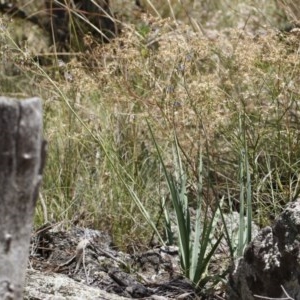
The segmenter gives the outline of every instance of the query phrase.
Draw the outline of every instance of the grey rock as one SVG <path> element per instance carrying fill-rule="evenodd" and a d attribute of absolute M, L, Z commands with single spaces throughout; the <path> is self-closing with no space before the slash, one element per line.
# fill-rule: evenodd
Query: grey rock
<path fill-rule="evenodd" d="M 43 33 L 47 38 L 52 40 L 52 44 L 55 44 L 57 49 L 62 50 L 78 49 L 82 50 L 84 36 L 89 33 L 99 42 L 108 41 L 116 35 L 117 31 L 108 0 L 95 0 L 91 1 L 77 0 L 70 1 L 60 0 L 4 0 L 0 0 L 0 16 L 8 16 L 16 20 L 25 20 L 28 22 L 15 22 L 14 26 L 21 37 L 28 37 L 26 40 L 27 44 L 34 40 L 35 47 L 40 47 L 39 42 L 35 42 L 34 35 L 29 35 L 30 30 L 28 28 L 36 27 L 40 27 Z"/>
<path fill-rule="evenodd" d="M 285 209 L 275 221 L 273 226 L 262 229 L 245 250 L 243 257 L 238 260 L 234 269 L 230 275 L 229 284 L 229 294 L 228 299 L 233 300 L 248 300 L 272 298 L 279 298 L 300 299 L 300 224 L 300 198 L 294 202 L 289 203 Z"/>
<path fill-rule="evenodd" d="M 75 281 L 63 274 L 41 272 L 36 270 L 27 270 L 25 293 L 24 300 L 35 299 L 46 300 L 44 299 L 53 300 L 77 300 L 84 299 L 89 300 L 96 299 L 115 300 L 128 299 L 121 296 L 106 292 L 98 288 L 94 287 L 88 286 L 84 283 Z"/>
<path fill-rule="evenodd" d="M 47 223 L 32 234 L 29 263 L 30 269 L 27 273 L 27 277 L 25 289 L 25 299 L 67 299 L 71 300 L 84 299 L 123 299 L 127 298 L 150 299 L 157 297 L 165 297 L 165 299 L 197 299 L 194 287 L 190 282 L 180 276 L 179 258 L 177 248 L 165 247 L 150 250 L 145 252 L 130 254 L 120 252 L 113 248 L 111 237 L 107 233 L 96 230 L 74 226 L 64 228 L 64 224 L 55 224 Z"/>

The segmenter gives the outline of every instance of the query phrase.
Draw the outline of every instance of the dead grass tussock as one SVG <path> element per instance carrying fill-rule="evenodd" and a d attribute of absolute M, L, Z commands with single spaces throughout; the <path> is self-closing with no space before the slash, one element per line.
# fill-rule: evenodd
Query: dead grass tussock
<path fill-rule="evenodd" d="M 261 168 L 257 177 L 268 174 L 262 153 L 267 153 L 272 157 L 277 157 L 293 166 L 288 173 L 295 171 L 298 141 L 296 132 L 298 124 L 297 118 L 299 69 L 298 38 L 295 33 L 281 34 L 271 29 L 257 32 L 237 29 L 226 29 L 219 31 L 217 35 L 205 35 L 178 21 L 149 17 L 145 15 L 140 26 L 129 25 L 124 27 L 122 35 L 108 44 L 97 46 L 86 38 L 87 52 L 61 67 L 55 66 L 46 71 L 59 89 L 54 88 L 48 78 L 38 73 L 38 69 L 26 70 L 26 66 L 20 64 L 21 71 L 34 72 L 37 82 L 30 91 L 41 95 L 45 100 L 45 131 L 51 146 L 50 160 L 44 186 L 45 198 L 61 211 L 59 215 L 53 218 L 70 218 L 84 210 L 96 212 L 81 221 L 113 228 L 121 244 L 130 239 L 141 242 L 149 240 L 150 232 L 141 238 L 138 233 L 146 231 L 147 225 L 133 204 L 127 199 L 123 189 L 115 184 L 118 180 L 99 146 L 71 113 L 62 100 L 61 93 L 65 95 L 73 108 L 95 137 L 101 139 L 111 151 L 114 160 L 122 165 L 131 175 L 146 207 L 155 214 L 159 214 L 159 201 L 164 192 L 152 142 L 147 128 L 146 119 L 151 126 L 168 165 L 172 166 L 172 144 L 175 130 L 192 168 L 196 167 L 198 144 L 207 145 L 213 160 L 213 171 L 222 178 L 217 187 L 221 193 L 227 193 L 224 178 L 233 184 L 230 188 L 235 198 L 238 189 L 237 174 L 237 154 L 241 145 L 238 121 L 240 115 L 245 115 L 247 140 L 254 170 L 256 161 L 261 160 Z M 285 197 L 291 192 L 290 188 L 282 187 Z M 276 161 L 271 168 L 281 167 Z M 66 72 L 72 77 L 65 77 Z M 257 184 L 265 184 L 258 180 Z"/>
<path fill-rule="evenodd" d="M 278 44 L 278 39 L 275 34 L 258 37 L 254 37 L 241 32 L 233 31 L 212 41 L 207 39 L 200 34 L 192 32 L 188 33 L 186 26 L 178 27 L 175 31 L 166 20 L 165 24 L 152 25 L 154 31 L 158 31 L 156 39 L 159 45 L 157 50 L 148 49 L 145 41 L 139 37 L 133 29 L 129 29 L 122 38 L 115 41 L 98 52 L 96 50 L 93 55 L 98 64 L 94 72 L 98 85 L 102 92 L 107 93 L 113 92 L 113 98 L 119 103 L 135 103 L 141 107 L 141 112 L 147 112 L 152 115 L 160 114 L 167 117 L 170 124 L 174 113 L 182 116 L 181 120 L 184 125 L 183 115 L 198 115 L 200 105 L 203 118 L 207 118 L 205 124 L 215 128 L 220 121 L 217 117 L 224 114 L 224 102 L 234 96 L 233 89 L 239 85 L 240 92 L 251 93 L 251 89 L 257 89 L 259 81 L 265 82 L 265 77 L 273 76 L 269 71 L 272 65 L 277 65 L 283 58 L 284 45 Z M 180 107 L 174 110 L 174 104 Z M 212 125 L 212 120 L 217 123 Z"/>
<path fill-rule="evenodd" d="M 145 116 L 150 120 L 159 140 L 165 140 L 168 144 L 172 138 L 172 131 L 175 127 L 184 146 L 190 154 L 192 149 L 196 150 L 195 145 L 199 139 L 215 144 L 215 136 L 220 128 L 228 125 L 234 114 L 246 109 L 247 114 L 256 114 L 269 119 L 276 109 L 276 102 L 273 94 L 281 86 L 287 84 L 287 72 L 297 62 L 298 52 L 292 53 L 287 45 L 294 37 L 285 37 L 281 41 L 277 32 L 271 30 L 256 36 L 241 30 L 224 30 L 217 38 L 212 40 L 194 31 L 188 26 L 171 21 L 151 18 L 150 20 L 145 19 L 145 26 L 149 27 L 149 33 L 145 36 L 141 36 L 134 26 L 126 26 L 122 36 L 111 43 L 94 49 L 83 61 L 83 69 L 76 63 L 70 63 L 71 72 L 74 72 L 74 84 L 83 98 L 97 90 L 99 94 L 99 102 L 92 104 L 102 106 L 113 114 L 128 115 L 128 120 L 133 120 L 144 139 L 145 133 Z M 293 75 L 295 77 L 296 68 Z"/>
<path fill-rule="evenodd" d="M 143 72 L 147 77 L 149 73 L 157 80 L 156 84 L 160 89 L 151 90 L 151 95 L 147 94 L 147 100 L 154 104 L 157 99 L 163 99 L 159 106 L 167 119 L 171 130 L 174 123 L 181 141 L 188 153 L 195 153 L 189 149 L 196 150 L 195 143 L 204 136 L 209 142 L 210 146 L 218 152 L 218 156 L 222 156 L 222 149 L 228 149 L 220 146 L 220 139 L 216 139 L 220 129 L 226 128 L 230 129 L 238 114 L 245 113 L 249 119 L 249 147 L 254 151 L 260 150 L 273 152 L 272 157 L 283 154 L 271 150 L 269 146 L 275 147 L 279 142 L 275 136 L 279 133 L 274 130 L 274 126 L 283 131 L 288 130 L 288 136 L 292 134 L 290 125 L 296 127 L 294 116 L 299 102 L 295 97 L 298 93 L 296 86 L 299 60 L 298 47 L 293 33 L 282 36 L 275 31 L 270 31 L 258 36 L 243 31 L 231 30 L 219 36 L 217 40 L 204 39 L 200 34 L 193 34 L 186 39 L 186 30 L 177 29 L 177 33 L 172 35 L 170 40 L 162 38 L 159 49 L 147 59 L 153 63 L 145 66 L 154 66 L 161 71 L 157 77 L 151 69 Z M 180 108 L 174 109 L 174 103 L 180 102 Z M 165 93 L 170 87 L 173 93 Z M 198 127 L 206 129 L 201 132 Z M 226 134 L 232 134 L 225 129 Z M 255 144 L 255 138 L 259 144 Z"/>

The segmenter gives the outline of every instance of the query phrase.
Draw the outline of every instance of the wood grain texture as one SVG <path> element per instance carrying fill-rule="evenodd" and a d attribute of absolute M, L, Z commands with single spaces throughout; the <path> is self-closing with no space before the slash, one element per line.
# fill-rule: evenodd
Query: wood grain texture
<path fill-rule="evenodd" d="M 40 99 L 36 98 L 28 99 L 20 101 L 3 97 L 0 97 L 0 299 L 22 299 L 22 294 L 24 282 L 34 210 L 38 193 L 38 189 L 41 181 L 43 168 L 45 157 L 45 144 L 42 133 L 42 109 Z"/>

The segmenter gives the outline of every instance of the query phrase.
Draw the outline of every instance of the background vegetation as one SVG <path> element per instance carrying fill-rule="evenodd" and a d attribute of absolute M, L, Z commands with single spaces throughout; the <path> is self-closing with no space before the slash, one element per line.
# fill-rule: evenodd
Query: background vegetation
<path fill-rule="evenodd" d="M 83 52 L 60 56 L 32 52 L 29 39 L 21 42 L 14 39 L 15 23 L 5 18 L 1 20 L 1 55 L 0 94 L 19 98 L 39 95 L 44 101 L 44 118 L 45 136 L 49 144 L 47 165 L 34 225 L 39 226 L 47 222 L 61 222 L 66 226 L 73 224 L 109 231 L 117 248 L 128 251 L 139 251 L 171 240 L 165 230 L 167 225 L 177 224 L 173 210 L 174 199 L 166 178 L 174 176 L 174 188 L 181 192 L 183 188 L 189 214 L 195 217 L 201 200 L 201 209 L 205 216 L 202 220 L 211 220 L 214 214 L 240 212 L 240 216 L 249 215 L 249 209 L 256 223 L 261 226 L 269 225 L 286 203 L 296 198 L 299 192 L 299 37 L 298 31 L 282 31 L 298 18 L 288 1 L 141 1 L 142 9 L 131 2 L 124 6 L 116 0 L 111 2 L 114 14 L 123 32 L 109 43 L 100 46 L 88 34 L 82 42 L 85 48 Z M 181 182 L 184 173 L 184 185 L 175 186 Z"/>

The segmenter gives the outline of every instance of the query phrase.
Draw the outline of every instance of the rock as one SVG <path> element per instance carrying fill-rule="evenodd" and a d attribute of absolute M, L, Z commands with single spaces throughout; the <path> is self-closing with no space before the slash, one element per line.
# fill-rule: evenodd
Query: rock
<path fill-rule="evenodd" d="M 67 299 L 71 300 L 82 299 L 122 299 L 126 298 L 153 299 L 157 297 L 177 299 L 197 299 L 196 292 L 191 282 L 181 276 L 180 272 L 178 252 L 170 247 L 162 247 L 142 253 L 129 254 L 118 251 L 113 247 L 111 237 L 106 233 L 91 229 L 73 226 L 66 231 L 60 224 L 45 224 L 32 235 L 30 257 L 30 269 L 27 273 L 27 280 L 25 292 L 27 299 Z"/>
<path fill-rule="evenodd" d="M 229 284 L 229 300 L 247 300 L 264 299 L 278 298 L 293 299 L 300 299 L 300 198 L 294 202 L 290 203 L 275 221 L 273 226 L 262 229 L 250 244 L 245 249 L 243 257 L 238 260 L 234 269 L 230 275 Z"/>
<path fill-rule="evenodd" d="M 84 299 L 89 300 L 95 299 L 116 300 L 129 299 L 118 295 L 106 292 L 105 291 L 95 287 L 89 286 L 83 283 L 73 280 L 67 276 L 63 274 L 53 273 L 48 273 L 42 272 L 35 270 L 28 270 L 26 280 L 25 294 L 24 299 L 30 299 L 43 300 L 47 299 L 58 300 L 62 299 L 69 300 L 77 300 Z"/>
<path fill-rule="evenodd" d="M 47 37 L 51 39 L 57 50 L 64 50 L 77 49 L 82 50 L 84 43 L 83 39 L 87 34 L 91 34 L 96 41 L 101 42 L 107 42 L 117 33 L 116 25 L 112 16 L 109 4 L 109 0 L 90 0 L 86 1 L 80 0 L 67 1 L 63 0 L 58 1 L 50 0 L 35 0 L 31 1 L 23 0 L 2 0 L 0 3 L 0 11 L 2 15 L 7 15 L 17 19 L 27 20 L 29 24 L 34 24 L 42 28 Z M 24 32 L 29 30 L 25 27 Z M 26 35 L 25 33 L 21 35 Z"/>

